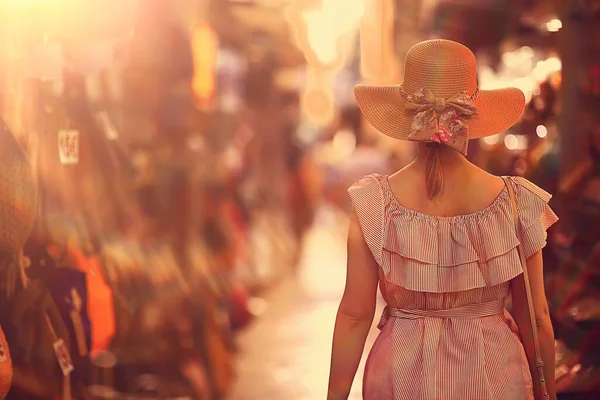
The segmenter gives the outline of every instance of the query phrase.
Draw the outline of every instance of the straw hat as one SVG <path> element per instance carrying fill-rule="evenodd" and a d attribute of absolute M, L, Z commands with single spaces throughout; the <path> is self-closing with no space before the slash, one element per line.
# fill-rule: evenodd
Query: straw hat
<path fill-rule="evenodd" d="M 464 144 L 466 154 L 466 141 L 470 138 L 479 138 L 499 133 L 511 127 L 521 116 L 525 103 L 524 95 L 519 89 L 509 88 L 494 90 L 478 90 L 475 56 L 467 47 L 459 43 L 447 40 L 436 39 L 418 43 L 408 51 L 405 62 L 404 84 L 387 86 L 373 85 L 357 85 L 354 91 L 357 102 L 366 119 L 378 130 L 388 136 L 402 140 L 439 141 L 426 138 L 415 133 L 416 116 L 425 109 L 435 120 L 435 127 L 440 121 L 440 112 L 454 100 L 454 109 L 465 111 L 463 106 L 467 106 L 466 112 L 458 116 L 451 109 L 455 120 L 461 120 L 455 130 L 466 128 Z"/>
<path fill-rule="evenodd" d="M 0 253 L 9 252 L 13 254 L 19 254 L 32 231 L 37 213 L 37 189 L 31 165 L 27 157 L 7 127 L 0 119 L 0 227 Z"/>

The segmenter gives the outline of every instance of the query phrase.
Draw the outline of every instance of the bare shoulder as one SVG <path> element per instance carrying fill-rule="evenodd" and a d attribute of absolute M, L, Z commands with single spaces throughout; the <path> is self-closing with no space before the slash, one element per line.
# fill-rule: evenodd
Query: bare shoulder
<path fill-rule="evenodd" d="M 444 169 L 444 176 L 443 191 L 439 198 L 432 200 L 427 197 L 426 190 L 426 175 L 424 170 L 416 165 L 410 165 L 389 177 L 390 187 L 397 201 L 402 205 L 407 208 L 430 215 L 445 216 L 464 215 L 479 211 L 491 205 L 500 195 L 504 189 L 504 182 L 502 178 L 491 174 L 470 163 L 463 163 L 459 167 Z"/>
<path fill-rule="evenodd" d="M 470 176 L 471 176 L 470 184 L 483 190 L 498 194 L 504 189 L 505 184 L 503 178 L 492 174 L 474 165 L 473 164 Z"/>
<path fill-rule="evenodd" d="M 392 186 L 400 188 L 407 187 L 414 187 L 415 183 L 416 183 L 422 180 L 422 173 L 414 165 L 410 164 L 388 176 L 388 180 Z"/>

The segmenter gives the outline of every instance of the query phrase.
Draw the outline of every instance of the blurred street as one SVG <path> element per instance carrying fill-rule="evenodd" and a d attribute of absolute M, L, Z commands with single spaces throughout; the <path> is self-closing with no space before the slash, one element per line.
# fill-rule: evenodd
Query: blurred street
<path fill-rule="evenodd" d="M 600 112 L 600 1 L 501 0 L 255 0 L 0 0 L 0 223 L 0 399 L 95 399 L 310 400 L 326 398 L 335 315 L 345 286 L 348 187 L 367 174 L 392 175 L 416 159 L 420 145 L 404 139 L 400 127 L 384 134 L 382 125 L 361 112 L 354 90 L 358 84 L 392 87 L 400 93 L 411 87 L 428 89 L 439 128 L 442 115 L 462 118 L 446 102 L 464 89 L 474 103 L 480 93 L 511 87 L 521 91 L 526 105 L 520 117 L 486 137 L 474 123 L 469 148 L 465 160 L 493 175 L 523 177 L 554 196 L 549 204 L 561 220 L 548 233 L 544 257 L 544 280 L 556 342 L 556 379 L 560 400 L 600 398 Z M 430 39 L 447 39 L 467 46 L 476 60 L 476 78 L 462 83 L 423 59 L 422 82 L 414 85 L 404 60 L 414 45 Z M 361 399 L 364 356 L 349 399 Z M 375 326 L 385 304 L 380 299 L 365 354 L 379 334 Z M 435 79 L 453 79 L 455 93 L 446 93 Z M 406 100 L 394 99 L 403 114 Z M 393 124 L 398 116 L 395 109 L 387 117 Z"/>
<path fill-rule="evenodd" d="M 289 276 L 267 296 L 268 307 L 264 314 L 239 337 L 240 350 L 237 367 L 238 376 L 230 400 L 268 399 L 311 400 L 326 397 L 333 329 L 337 310 L 345 282 L 346 235 L 348 218 L 329 209 L 323 209 L 318 215 L 314 226 L 307 235 L 304 250 L 297 277 Z M 363 359 L 349 399 L 361 399 L 361 383 L 365 359 Z M 368 352 L 377 334 L 377 330 L 374 325 L 366 347 Z M 382 311 L 378 309 L 376 316 Z"/>

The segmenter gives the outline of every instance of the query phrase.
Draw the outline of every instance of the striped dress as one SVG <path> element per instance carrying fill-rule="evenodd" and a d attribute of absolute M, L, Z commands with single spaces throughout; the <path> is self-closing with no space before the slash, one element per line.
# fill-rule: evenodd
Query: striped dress
<path fill-rule="evenodd" d="M 366 364 L 363 385 L 363 398 L 367 400 L 508 400 L 533 399 L 532 381 L 523 347 L 518 336 L 510 327 L 508 314 L 504 312 L 504 302 L 509 293 L 509 281 L 522 273 L 509 193 L 506 187 L 489 207 L 475 213 L 452 217 L 429 216 L 403 207 L 396 200 L 389 186 L 387 176 L 369 175 L 348 189 L 366 241 L 379 267 L 381 292 L 387 304 L 379 324 L 381 331 L 370 353 Z M 511 176 L 510 181 L 515 191 L 526 256 L 531 256 L 546 245 L 546 229 L 558 219 L 547 204 L 551 196 L 527 180 Z"/>

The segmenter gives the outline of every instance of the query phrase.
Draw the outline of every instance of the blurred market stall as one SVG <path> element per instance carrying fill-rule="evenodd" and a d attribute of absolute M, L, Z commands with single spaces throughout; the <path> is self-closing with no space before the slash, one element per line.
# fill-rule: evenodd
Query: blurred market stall
<path fill-rule="evenodd" d="M 283 154 L 282 126 L 287 120 L 274 118 L 283 108 L 282 94 L 272 78 L 276 70 L 298 66 L 305 61 L 300 51 L 279 34 L 277 26 L 286 23 L 273 9 L 237 6 L 217 1 L 125 1 L 87 2 L 64 0 L 8 1 L 0 3 L 1 115 L 33 163 L 40 199 L 36 228 L 24 251 L 29 265 L 15 293 L 2 303 L 2 322 L 13 358 L 14 377 L 11 398 L 154 396 L 161 399 L 185 396 L 204 399 L 224 398 L 233 377 L 234 334 L 258 312 L 250 298 L 290 269 L 297 241 L 289 220 L 290 211 L 286 195 L 286 158 L 264 155 Z M 62 365 L 54 354 L 52 337 L 65 343 Z"/>

